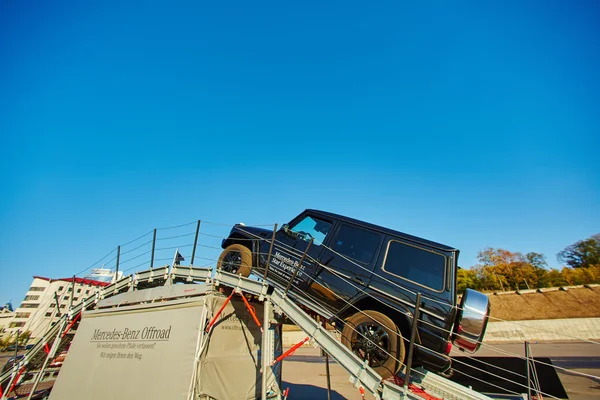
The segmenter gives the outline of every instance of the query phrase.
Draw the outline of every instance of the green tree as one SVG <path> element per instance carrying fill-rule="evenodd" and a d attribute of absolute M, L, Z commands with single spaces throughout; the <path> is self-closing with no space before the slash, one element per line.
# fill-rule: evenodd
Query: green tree
<path fill-rule="evenodd" d="M 540 253 L 532 252 L 530 252 L 525 255 L 526 260 L 529 262 L 530 265 L 537 269 L 543 269 L 547 268 L 548 264 L 547 266 L 546 256 Z"/>
<path fill-rule="evenodd" d="M 508 286 L 508 282 L 506 280 L 504 276 L 500 276 L 495 274 L 492 268 L 481 265 L 476 265 L 473 269 L 478 281 L 478 287 L 482 290 L 486 291 L 501 290 Z"/>
<path fill-rule="evenodd" d="M 594 265 L 600 265 L 600 234 L 596 234 L 587 239 L 581 240 L 567 247 L 556 255 L 559 262 L 563 262 L 573 268 L 587 268 Z"/>
<path fill-rule="evenodd" d="M 464 293 L 467 288 L 478 290 L 480 289 L 480 282 L 475 271 L 470 269 L 462 269 L 462 268 L 458 270 L 457 277 L 457 293 Z"/>
<path fill-rule="evenodd" d="M 567 281 L 561 272 L 555 269 L 552 269 L 548 272 L 547 277 L 547 281 L 548 283 L 546 287 L 556 287 L 568 285 Z"/>

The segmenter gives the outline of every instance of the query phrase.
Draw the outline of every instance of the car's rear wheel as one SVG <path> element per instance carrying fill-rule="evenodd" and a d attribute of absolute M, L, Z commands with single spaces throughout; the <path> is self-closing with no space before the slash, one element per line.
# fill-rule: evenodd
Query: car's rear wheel
<path fill-rule="evenodd" d="M 232 244 L 225 249 L 221 254 L 217 262 L 217 268 L 227 272 L 237 274 L 246 277 L 250 275 L 252 264 L 252 253 L 248 248 L 240 244 Z"/>
<path fill-rule="evenodd" d="M 395 323 L 387 316 L 379 312 L 371 310 L 364 310 L 353 315 L 347 319 L 342 334 L 342 343 L 362 359 L 368 361 L 368 365 L 374 369 L 384 379 L 388 378 L 396 374 L 403 365 L 405 356 L 405 348 L 403 339 L 400 331 Z"/>

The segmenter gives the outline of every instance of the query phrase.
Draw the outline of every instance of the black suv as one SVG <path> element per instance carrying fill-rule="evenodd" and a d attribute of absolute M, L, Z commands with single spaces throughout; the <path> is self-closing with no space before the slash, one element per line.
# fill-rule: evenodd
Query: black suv
<path fill-rule="evenodd" d="M 454 248 L 400 232 L 332 213 L 307 209 L 275 233 L 275 239 L 271 252 L 271 239 L 274 231 L 237 224 L 222 243 L 224 250 L 219 258 L 217 267 L 226 271 L 248 276 L 251 272 L 262 277 L 269 261 L 267 280 L 272 284 L 284 289 L 292 282 L 289 293 L 299 304 L 309 308 L 337 326 L 342 326 L 342 342 L 385 378 L 397 373 L 404 363 L 415 306 L 417 293 L 422 293 L 413 365 L 421 365 L 435 372 L 447 372 L 452 364 L 449 355 L 452 341 L 462 350 L 473 352 L 479 348 L 488 321 L 489 305 L 487 296 L 468 289 L 462 298 L 461 306 L 457 307 L 456 279 L 458 250 Z"/>

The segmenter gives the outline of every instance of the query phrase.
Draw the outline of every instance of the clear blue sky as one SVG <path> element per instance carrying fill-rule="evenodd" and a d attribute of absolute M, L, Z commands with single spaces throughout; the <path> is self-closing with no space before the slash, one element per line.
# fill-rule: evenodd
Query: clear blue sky
<path fill-rule="evenodd" d="M 393 1 L 370 6 L 363 2 L 176 2 L 128 4 L 121 2 L 2 2 L 0 8 L 0 302 L 20 303 L 34 275 L 65 277 L 85 269 L 111 250 L 151 230 L 201 219 L 215 222 L 284 223 L 307 207 L 338 212 L 461 248 L 461 266 L 475 265 L 477 252 L 487 246 L 545 253 L 551 267 L 560 267 L 554 256 L 567 245 L 600 231 L 600 8 L 597 2 L 566 1 L 432 2 L 425 7 Z"/>

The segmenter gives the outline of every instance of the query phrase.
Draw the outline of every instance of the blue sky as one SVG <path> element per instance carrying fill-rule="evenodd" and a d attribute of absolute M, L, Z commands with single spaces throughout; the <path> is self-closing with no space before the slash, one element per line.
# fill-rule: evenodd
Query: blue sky
<path fill-rule="evenodd" d="M 216 236 L 227 234 L 227 225 L 240 221 L 259 224 L 284 223 L 307 207 L 337 212 L 461 248 L 461 266 L 475 265 L 477 252 L 487 246 L 545 253 L 551 267 L 559 267 L 554 254 L 573 242 L 600 232 L 600 73 L 600 12 L 596 2 L 510 1 L 483 5 L 479 2 L 434 2 L 424 7 L 392 1 L 368 6 L 363 2 L 252 2 L 143 2 L 44 2 L 26 3 L 14 1 L 0 4 L 0 302 L 20 303 L 34 275 L 65 277 L 86 269 L 106 253 L 151 230 L 201 220 L 226 224 L 202 227 Z M 213 259 L 218 250 L 205 247 L 203 255 Z"/>

